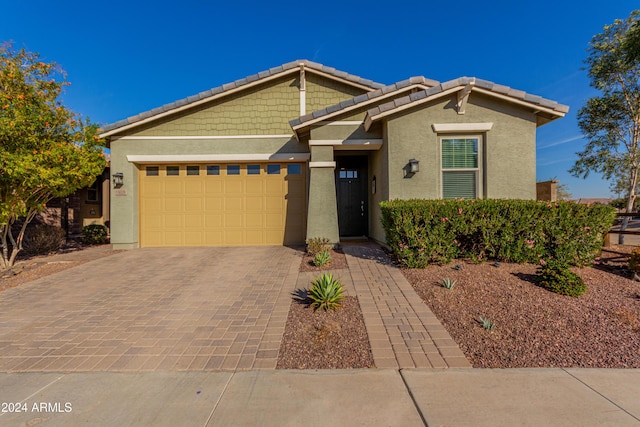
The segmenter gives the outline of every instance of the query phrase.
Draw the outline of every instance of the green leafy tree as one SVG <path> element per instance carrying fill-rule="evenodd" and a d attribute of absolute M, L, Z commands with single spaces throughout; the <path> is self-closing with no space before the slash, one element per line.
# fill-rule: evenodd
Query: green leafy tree
<path fill-rule="evenodd" d="M 590 98 L 578 113 L 578 124 L 588 141 L 583 151 L 577 153 L 579 157 L 570 172 L 575 176 L 587 177 L 591 171 L 601 173 L 606 180 L 625 178 L 626 198 L 626 209 L 630 212 L 634 206 L 640 168 L 640 56 L 634 57 L 631 51 L 630 35 L 634 33 L 640 19 L 640 10 L 635 10 L 624 20 L 617 19 L 613 24 L 605 26 L 602 33 L 595 35 L 590 42 L 586 63 L 592 86 L 600 91 L 601 95 Z M 628 223 L 627 217 L 622 226 L 624 231 Z M 624 243 L 624 235 L 620 235 L 620 243 Z"/>
<path fill-rule="evenodd" d="M 0 253 L 0 268 L 7 268 L 14 265 L 17 255 L 21 251 L 25 228 L 38 212 L 44 209 L 47 202 L 55 197 L 64 197 L 83 187 L 90 185 L 102 171 L 106 164 L 97 133 L 97 127 L 68 109 L 58 100 L 63 89 L 67 84 L 64 73 L 54 64 L 41 61 L 38 54 L 23 50 L 14 50 L 10 44 L 0 45 Z"/>

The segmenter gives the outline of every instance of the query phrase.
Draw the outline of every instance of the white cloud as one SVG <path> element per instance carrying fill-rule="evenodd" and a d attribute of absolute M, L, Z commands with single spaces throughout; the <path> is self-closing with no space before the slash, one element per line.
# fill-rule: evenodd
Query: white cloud
<path fill-rule="evenodd" d="M 566 139 L 554 142 L 544 145 L 537 147 L 539 150 L 548 148 L 564 144 L 578 140 L 582 139 L 584 135 L 578 135 Z"/>

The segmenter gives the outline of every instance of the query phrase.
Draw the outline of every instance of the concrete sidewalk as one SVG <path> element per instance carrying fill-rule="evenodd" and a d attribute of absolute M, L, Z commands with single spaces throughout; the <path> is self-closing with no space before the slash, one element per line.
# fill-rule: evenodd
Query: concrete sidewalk
<path fill-rule="evenodd" d="M 568 369 L 521 369 L 501 370 L 479 369 L 371 369 L 367 370 L 294 371 L 269 370 L 230 372 L 70 373 L 22 373 L 0 374 L 0 426 L 278 426 L 492 426 L 640 426 L 640 370 Z"/>

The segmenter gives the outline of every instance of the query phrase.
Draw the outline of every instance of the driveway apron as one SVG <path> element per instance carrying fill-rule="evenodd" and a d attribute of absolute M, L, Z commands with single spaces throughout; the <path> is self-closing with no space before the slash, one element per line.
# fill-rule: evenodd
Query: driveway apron
<path fill-rule="evenodd" d="M 296 282 L 301 252 L 285 247 L 206 248 L 148 248 L 129 251 L 94 261 L 0 293 L 0 372 L 48 371 L 121 371 L 274 369 L 291 299 L 289 286 L 282 285 Z"/>

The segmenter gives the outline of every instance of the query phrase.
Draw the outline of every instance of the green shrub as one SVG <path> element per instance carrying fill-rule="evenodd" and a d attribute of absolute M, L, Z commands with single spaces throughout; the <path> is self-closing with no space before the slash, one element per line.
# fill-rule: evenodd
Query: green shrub
<path fill-rule="evenodd" d="M 587 289 L 586 285 L 581 277 L 570 270 L 569 266 L 565 264 L 554 262 L 549 262 L 542 266 L 538 274 L 538 282 L 540 286 L 550 291 L 567 296 L 577 297 L 585 293 Z"/>
<path fill-rule="evenodd" d="M 334 278 L 332 274 L 328 273 L 325 273 L 312 282 L 312 285 L 308 292 L 308 296 L 312 301 L 312 305 L 315 309 L 320 308 L 325 310 L 330 309 L 334 309 L 340 306 L 344 298 L 343 295 L 343 287 L 339 280 Z"/>
<path fill-rule="evenodd" d="M 328 238 L 322 237 L 317 237 L 306 240 L 307 247 L 306 249 L 309 254 L 313 256 L 321 252 L 328 252 L 334 246 L 330 242 Z"/>
<path fill-rule="evenodd" d="M 26 255 L 44 255 L 59 250 L 65 241 L 66 235 L 64 230 L 56 226 L 40 223 L 26 229 L 23 241 L 23 250 Z"/>
<path fill-rule="evenodd" d="M 107 238 L 108 234 L 107 227 L 103 225 L 99 224 L 93 224 L 82 227 L 82 231 L 83 237 L 83 242 L 87 244 L 103 244 L 108 242 Z"/>
<path fill-rule="evenodd" d="M 385 230 L 387 243 L 400 263 L 410 268 L 422 268 L 431 263 L 447 263 L 456 258 L 468 258 L 479 262 L 491 259 L 497 261 L 538 263 L 539 259 L 555 259 L 569 265 L 589 265 L 601 251 L 605 235 L 612 226 L 615 215 L 614 209 L 604 205 L 587 206 L 565 201 L 555 202 L 542 202 L 523 200 L 490 200 L 396 200 L 381 202 L 382 224 Z"/>
<path fill-rule="evenodd" d="M 315 266 L 321 267 L 327 265 L 330 261 L 331 260 L 330 253 L 327 251 L 323 251 L 318 253 L 317 253 L 314 258 L 313 263 Z"/>

